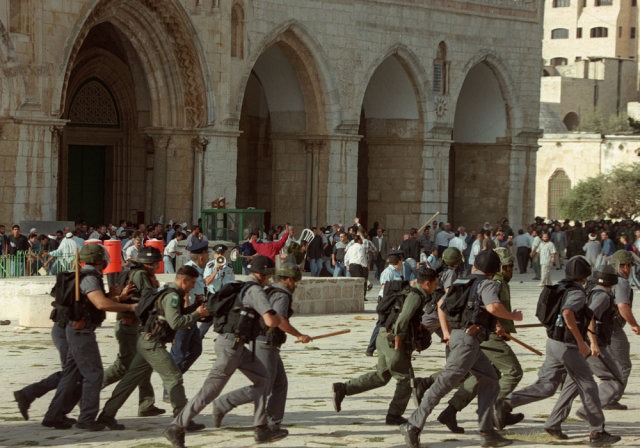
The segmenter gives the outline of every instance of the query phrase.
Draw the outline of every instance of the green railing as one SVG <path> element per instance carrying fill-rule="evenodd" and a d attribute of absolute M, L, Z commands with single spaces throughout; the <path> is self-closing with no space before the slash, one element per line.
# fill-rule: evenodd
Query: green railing
<path fill-rule="evenodd" d="M 54 256 L 50 256 L 46 253 L 32 252 L 20 252 L 16 255 L 0 255 L 0 278 L 46 275 L 54 275 L 60 272 L 74 268 L 75 260 L 75 254 L 65 254 Z"/>

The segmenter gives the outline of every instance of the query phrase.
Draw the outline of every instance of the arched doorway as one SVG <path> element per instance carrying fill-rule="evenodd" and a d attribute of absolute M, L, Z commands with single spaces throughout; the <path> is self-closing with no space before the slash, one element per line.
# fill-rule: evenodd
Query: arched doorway
<path fill-rule="evenodd" d="M 328 153 L 325 139 L 327 126 L 324 117 L 324 104 L 320 79 L 314 59 L 292 30 L 288 29 L 280 34 L 264 48 L 254 63 L 244 88 L 239 128 L 242 133 L 238 138 L 237 185 L 236 208 L 253 207 L 266 210 L 265 224 L 283 224 L 288 222 L 299 228 L 323 224 L 326 213 L 328 166 Z"/>
<path fill-rule="evenodd" d="M 363 137 L 359 142 L 358 151 L 357 215 L 361 218 L 361 224 L 368 229 L 377 221 L 382 228 L 387 229 L 391 241 L 401 241 L 403 233 L 407 232 L 410 227 L 417 227 L 421 211 L 422 193 L 422 146 L 423 138 L 421 113 L 413 81 L 397 55 L 392 55 L 383 60 L 372 74 L 366 89 L 362 105 L 359 132 Z"/>
<path fill-rule="evenodd" d="M 116 222 L 121 219 L 141 222 L 191 220 L 194 208 L 195 186 L 183 181 L 193 177 L 198 163 L 192 142 L 202 134 L 199 128 L 205 127 L 214 119 L 213 98 L 207 85 L 202 53 L 186 12 L 173 1 L 159 0 L 148 2 L 117 0 L 100 0 L 82 16 L 73 31 L 67 46 L 70 50 L 66 70 L 57 81 L 56 89 L 60 92 L 60 117 L 69 121 L 63 130 L 60 147 L 58 186 L 58 219 L 86 220 L 88 224 Z"/>
<path fill-rule="evenodd" d="M 554 220 L 558 220 L 562 218 L 559 207 L 559 203 L 562 198 L 566 197 L 571 187 L 571 181 L 568 175 L 562 168 L 557 168 L 548 181 L 548 219 Z"/>
<path fill-rule="evenodd" d="M 577 130 L 580 123 L 580 119 L 578 115 L 574 112 L 570 112 L 564 117 L 563 122 L 567 128 L 568 131 L 575 131 Z"/>
<path fill-rule="evenodd" d="M 450 152 L 449 220 L 455 227 L 480 228 L 484 222 L 493 222 L 507 216 L 509 201 L 510 177 L 510 155 L 511 147 L 508 109 L 498 80 L 491 67 L 485 62 L 481 62 L 470 68 L 460 91 L 455 111 L 453 134 L 454 143 Z"/>

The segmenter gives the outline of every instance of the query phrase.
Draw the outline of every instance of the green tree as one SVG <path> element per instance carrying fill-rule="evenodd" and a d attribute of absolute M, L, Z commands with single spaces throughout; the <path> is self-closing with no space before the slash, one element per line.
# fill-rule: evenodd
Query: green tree
<path fill-rule="evenodd" d="M 632 131 L 629 118 L 625 112 L 618 114 L 614 113 L 605 118 L 601 110 L 596 107 L 589 112 L 583 115 L 576 130 L 582 132 L 603 133 L 601 134 Z"/>
<path fill-rule="evenodd" d="M 609 173 L 591 177 L 581 181 L 570 190 L 567 195 L 559 201 L 559 207 L 562 215 L 574 219 L 585 220 L 606 217 L 613 219 L 635 219 L 640 217 L 640 161 L 630 165 L 620 165 L 612 169 Z"/>

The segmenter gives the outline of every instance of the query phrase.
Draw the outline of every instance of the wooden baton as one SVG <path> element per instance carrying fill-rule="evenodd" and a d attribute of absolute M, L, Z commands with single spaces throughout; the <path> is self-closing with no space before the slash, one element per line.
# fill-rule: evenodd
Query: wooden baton
<path fill-rule="evenodd" d="M 534 328 L 543 327 L 543 325 L 541 324 L 525 324 L 523 325 L 515 325 L 516 330 L 517 329 L 528 328 Z"/>
<path fill-rule="evenodd" d="M 357 316 L 356 316 L 355 319 L 356 320 L 370 320 L 375 321 L 379 319 L 376 317 Z"/>
<path fill-rule="evenodd" d="M 541 352 L 530 346 L 521 341 L 507 333 L 503 335 L 508 339 L 519 344 L 524 347 L 536 354 L 540 356 L 544 356 Z"/>
<path fill-rule="evenodd" d="M 80 283 L 80 273 L 79 256 L 79 252 L 77 246 L 75 252 L 76 257 L 75 264 L 75 301 L 78 302 L 80 301 L 80 291 L 79 287 Z"/>
<path fill-rule="evenodd" d="M 418 230 L 418 234 L 422 233 L 425 228 L 441 213 L 439 211 L 437 212 Z"/>
<path fill-rule="evenodd" d="M 350 333 L 351 329 L 346 329 L 344 330 L 343 330 L 327 334 L 318 336 L 311 338 L 311 341 L 318 339 L 326 338 L 343 334 Z M 296 340 L 295 343 L 299 343 L 302 341 Z"/>

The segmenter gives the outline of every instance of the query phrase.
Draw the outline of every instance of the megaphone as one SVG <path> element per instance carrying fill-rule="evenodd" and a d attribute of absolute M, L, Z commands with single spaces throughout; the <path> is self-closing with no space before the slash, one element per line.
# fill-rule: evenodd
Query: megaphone
<path fill-rule="evenodd" d="M 230 258 L 232 262 L 234 262 L 239 258 L 245 258 L 245 256 L 241 255 L 238 249 L 236 248 L 234 248 L 230 253 Z"/>
<path fill-rule="evenodd" d="M 221 266 L 226 264 L 226 259 L 223 255 L 219 256 L 215 259 L 217 265 Z"/>

